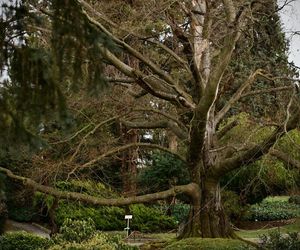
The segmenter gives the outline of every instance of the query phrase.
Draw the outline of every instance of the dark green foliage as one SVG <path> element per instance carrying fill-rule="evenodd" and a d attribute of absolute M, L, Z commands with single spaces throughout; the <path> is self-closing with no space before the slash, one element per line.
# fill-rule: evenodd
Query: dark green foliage
<path fill-rule="evenodd" d="M 56 222 L 60 227 L 67 219 L 78 220 L 84 220 L 89 217 L 95 224 L 96 230 L 122 230 L 126 225 L 126 221 L 124 220 L 124 216 L 126 213 L 124 208 L 116 207 L 109 207 L 105 206 L 99 207 L 92 207 L 92 206 L 75 203 L 60 202 L 59 206 L 56 212 Z M 159 210 L 155 208 L 144 206 L 146 205 L 132 205 L 129 207 L 131 215 L 133 213 L 132 229 L 144 232 L 156 231 L 172 229 L 176 227 L 176 222 L 174 218 L 165 215 Z"/>
<path fill-rule="evenodd" d="M 39 138 L 40 126 L 47 120 L 59 120 L 67 123 L 68 115 L 66 111 L 65 95 L 68 90 L 77 88 L 84 89 L 93 94 L 99 93 L 106 85 L 102 75 L 103 68 L 100 50 L 101 46 L 112 48 L 112 42 L 91 24 L 84 15 L 77 1 L 72 0 L 59 1 L 32 1 L 17 1 L 19 4 L 7 3 L 2 8 L 3 14 L 0 18 L 0 76 L 1 81 L 0 114 L 0 130 L 1 136 L 0 143 L 5 146 L 12 143 L 29 142 L 39 149 L 44 146 Z M 39 27 L 43 30 L 48 30 L 44 33 L 31 27 Z M 46 12 L 35 11 L 41 8 Z M 1 76 L 7 76 L 5 80 Z"/>
<path fill-rule="evenodd" d="M 292 195 L 289 199 L 289 201 L 288 199 L 289 203 L 293 203 L 299 205 L 300 205 L 300 195 Z"/>
<path fill-rule="evenodd" d="M 263 221 L 282 220 L 294 218 L 300 215 L 300 206 L 295 204 L 292 204 L 286 201 L 280 201 L 272 202 L 264 200 L 264 201 L 258 204 L 252 205 L 249 210 L 244 219 L 251 220 Z"/>
<path fill-rule="evenodd" d="M 286 234 L 288 235 L 283 235 L 278 231 L 274 231 L 267 235 L 262 235 L 260 238 L 261 243 L 260 244 L 259 249 L 264 250 L 284 250 L 282 249 L 289 250 L 300 250 L 300 238 L 297 232 L 291 233 Z"/>
<path fill-rule="evenodd" d="M 84 220 L 89 217 L 95 224 L 96 230 L 121 230 L 126 226 L 126 222 L 124 219 L 124 215 L 126 214 L 125 209 L 121 207 L 99 206 L 97 207 L 77 202 L 60 201 L 56 213 L 55 219 L 58 226 L 62 226 L 67 219 L 76 220 Z M 132 213 L 134 218 L 132 222 L 132 226 L 135 230 L 144 231 L 155 231 L 171 229 L 176 226 L 175 219 L 165 215 L 157 208 L 138 204 L 129 206 L 130 213 Z M 95 196 L 96 197 L 115 198 L 119 196 L 110 189 L 106 187 L 101 183 L 97 183 L 92 181 L 78 181 L 72 180 L 68 182 L 58 182 L 57 186 L 60 190 L 78 192 Z M 49 208 L 51 206 L 52 200 L 48 195 L 36 194 L 36 203 L 40 204 L 43 203 Z"/>
<path fill-rule="evenodd" d="M 137 205 L 133 205 L 129 206 L 130 212 L 133 216 L 131 227 L 134 230 L 138 230 L 144 232 L 163 231 L 173 229 L 176 227 L 176 222 L 174 218 L 163 214 L 157 209 L 140 204 L 135 204 Z"/>
<path fill-rule="evenodd" d="M 190 209 L 190 205 L 186 204 L 174 204 L 176 205 L 172 205 L 171 210 L 171 214 L 174 219 L 178 223 L 184 222 L 187 217 Z"/>
<path fill-rule="evenodd" d="M 189 175 L 187 169 L 181 161 L 170 154 L 158 152 L 152 154 L 150 159 L 151 165 L 141 172 L 139 177 L 139 181 L 141 186 L 147 187 L 147 192 L 150 192 L 169 189 L 172 185 L 178 185 L 187 184 L 189 181 Z M 152 181 L 155 180 L 155 183 Z"/>
<path fill-rule="evenodd" d="M 9 212 L 8 214 L 10 219 L 21 222 L 28 222 L 32 221 L 32 220 L 37 213 L 37 211 L 35 211 L 33 207 L 9 207 Z"/>
<path fill-rule="evenodd" d="M 0 250 L 34 250 L 47 249 L 52 243 L 50 240 L 31 234 L 24 232 L 16 232 L 12 233 L 8 233 L 2 236 L 0 236 Z"/>
<path fill-rule="evenodd" d="M 73 0 L 56 0 L 51 2 L 51 7 L 54 11 L 53 16 L 52 28 L 55 32 L 52 33 L 52 38 L 51 42 L 57 63 L 59 65 L 60 79 L 67 79 L 68 73 L 71 77 L 71 88 L 75 89 L 79 87 L 78 85 L 83 81 L 87 82 L 88 91 L 93 94 L 95 94 L 105 86 L 105 82 L 101 73 L 103 70 L 102 60 L 100 49 L 101 46 L 107 47 L 113 49 L 112 43 L 107 36 L 98 30 L 84 15 L 82 11 L 82 8 L 78 2 Z M 87 71 L 88 72 L 84 72 L 83 65 Z"/>
<path fill-rule="evenodd" d="M 96 229 L 101 230 L 121 230 L 124 226 L 124 216 L 125 212 L 124 209 L 116 207 L 100 207 L 96 208 L 91 206 L 75 203 L 60 202 L 59 206 L 56 212 L 56 222 L 59 226 L 63 224 L 66 219 L 83 220 L 87 218 L 91 218 L 95 223 Z"/>
<path fill-rule="evenodd" d="M 223 191 L 222 194 L 222 200 L 224 209 L 226 214 L 230 217 L 231 221 L 235 222 L 239 221 L 244 214 L 245 214 L 249 207 L 247 206 L 249 205 L 242 205 L 239 197 L 235 192 L 229 191 Z"/>

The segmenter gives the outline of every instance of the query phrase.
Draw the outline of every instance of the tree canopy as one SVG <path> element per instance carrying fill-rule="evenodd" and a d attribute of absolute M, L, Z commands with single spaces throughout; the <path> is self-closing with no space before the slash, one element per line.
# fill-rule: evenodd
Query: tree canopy
<path fill-rule="evenodd" d="M 3 81 L 1 89 L 1 118 L 4 132 L 11 128 L 42 137 L 49 144 L 34 158 L 35 168 L 49 169 L 66 179 L 105 167 L 110 156 L 116 159 L 123 153 L 127 172 L 136 174 L 137 162 L 146 158 L 143 150 L 161 150 L 179 159 L 188 170 L 190 183 L 183 185 L 171 185 L 170 189 L 153 193 L 113 199 L 104 199 L 76 193 L 59 191 L 38 177 L 28 178 L 12 172 L 7 165 L 0 168 L 2 172 L 40 191 L 64 199 L 73 199 L 100 205 L 122 205 L 159 200 L 184 192 L 189 198 L 192 206 L 181 237 L 199 236 L 204 237 L 234 237 L 221 203 L 220 181 L 225 175 L 256 162 L 270 152 L 276 152 L 274 147 L 281 137 L 295 129 L 299 129 L 299 97 L 294 86 L 296 71 L 288 65 L 286 53 L 287 44 L 281 29 L 275 1 L 188 0 L 184 1 L 120 1 L 54 0 L 50 1 L 25 1 L 14 7 L 8 7 L 1 20 L 1 70 L 8 73 L 8 79 Z M 74 121 L 73 134 L 64 135 L 61 128 L 50 128 L 50 118 Z M 232 130 L 239 125 L 238 115 L 245 114 L 252 126 L 233 136 Z M 84 92 L 94 94 L 100 92 L 98 97 L 84 96 Z M 252 136 L 258 130 L 264 131 L 256 137 Z M 71 108 L 67 113 L 66 105 Z"/>

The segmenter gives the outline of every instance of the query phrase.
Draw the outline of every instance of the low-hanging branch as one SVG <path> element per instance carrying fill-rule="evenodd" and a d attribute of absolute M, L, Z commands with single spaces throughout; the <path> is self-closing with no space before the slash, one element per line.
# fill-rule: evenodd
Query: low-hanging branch
<path fill-rule="evenodd" d="M 104 198 L 100 198 L 93 196 L 74 192 L 62 191 L 52 187 L 40 184 L 29 178 L 28 178 L 14 174 L 13 172 L 6 168 L 0 167 L 0 172 L 4 173 L 10 178 L 21 181 L 25 185 L 30 187 L 37 191 L 62 199 L 78 201 L 84 202 L 90 204 L 97 205 L 116 206 L 120 206 L 132 204 L 137 203 L 146 203 L 158 200 L 160 200 L 183 193 L 193 197 L 198 187 L 197 184 L 193 183 L 187 184 L 188 185 L 175 186 L 165 191 L 149 194 L 124 198 L 123 197 L 119 198 L 108 199 Z"/>

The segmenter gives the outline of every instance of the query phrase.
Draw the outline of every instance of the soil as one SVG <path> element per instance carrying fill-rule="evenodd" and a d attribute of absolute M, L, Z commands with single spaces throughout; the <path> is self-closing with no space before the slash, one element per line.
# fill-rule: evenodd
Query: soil
<path fill-rule="evenodd" d="M 239 229 L 250 230 L 265 229 L 270 228 L 279 227 L 294 223 L 295 221 L 295 219 L 291 219 L 289 220 L 285 220 L 267 221 L 242 221 L 237 224 L 236 227 L 241 228 Z"/>

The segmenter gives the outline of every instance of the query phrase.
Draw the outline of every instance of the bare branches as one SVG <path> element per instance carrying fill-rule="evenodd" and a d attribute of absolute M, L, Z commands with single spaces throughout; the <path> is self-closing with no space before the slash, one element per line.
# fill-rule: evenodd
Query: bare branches
<path fill-rule="evenodd" d="M 162 151 L 167 152 L 173 155 L 183 161 L 185 161 L 185 158 L 182 156 L 173 152 L 170 150 L 162 146 L 156 144 L 144 143 L 132 143 L 126 145 L 115 148 L 112 149 L 104 153 L 90 161 L 82 165 L 77 166 L 68 174 L 69 176 L 75 173 L 77 170 L 82 169 L 88 168 L 110 156 L 115 155 L 122 152 L 132 148 L 140 148 L 138 147 L 153 149 L 157 149 Z"/>
<path fill-rule="evenodd" d="M 150 68 L 154 74 L 156 74 L 164 81 L 168 84 L 176 91 L 177 95 L 179 95 L 183 98 L 187 100 L 187 102 L 192 102 L 191 98 L 178 84 L 168 73 L 163 70 L 149 59 L 144 57 L 140 52 L 136 50 L 126 43 L 115 36 L 106 29 L 103 25 L 92 18 L 84 11 L 83 12 L 83 13 L 92 25 L 93 25 L 103 32 L 109 37 L 117 44 L 119 45 L 130 54 L 141 61 L 142 62 Z M 128 70 L 126 70 L 126 74 L 124 69 L 123 70 L 122 72 L 128 76 L 132 76 Z M 107 58 L 107 59 L 111 59 L 112 55 L 108 57 Z M 106 51 L 106 54 L 110 53 L 111 55 L 112 53 Z M 117 67 L 120 71 L 122 68 L 118 67 Z M 116 60 L 114 59 L 114 63 L 116 63 Z M 118 63 L 118 66 L 120 66 L 120 63 Z M 123 62 L 123 67 L 124 68 L 124 65 L 125 66 Z"/>
<path fill-rule="evenodd" d="M 263 71 L 260 69 L 258 69 L 248 77 L 248 78 L 239 88 L 233 95 L 223 108 L 219 111 L 215 117 L 215 121 L 217 125 L 221 120 L 223 118 L 233 105 L 235 103 L 240 99 L 244 90 L 248 87 L 255 81 L 257 76 L 263 74 Z"/>
<path fill-rule="evenodd" d="M 153 201 L 165 199 L 171 196 L 174 196 L 181 193 L 185 193 L 192 197 L 193 197 L 195 192 L 198 188 L 197 184 L 192 183 L 185 185 L 179 186 L 175 186 L 168 190 L 151 194 L 144 195 L 125 198 L 116 198 L 112 199 L 100 198 L 94 196 L 73 192 L 61 191 L 55 188 L 48 186 L 42 185 L 38 183 L 31 179 L 21 176 L 16 175 L 8 169 L 0 167 L 0 172 L 5 173 L 9 177 L 15 180 L 19 180 L 25 185 L 30 187 L 37 191 L 53 196 L 59 199 L 63 199 L 76 201 L 80 201 L 86 203 L 95 205 L 110 206 L 119 206 L 132 204 L 137 203 L 145 203 Z"/>

